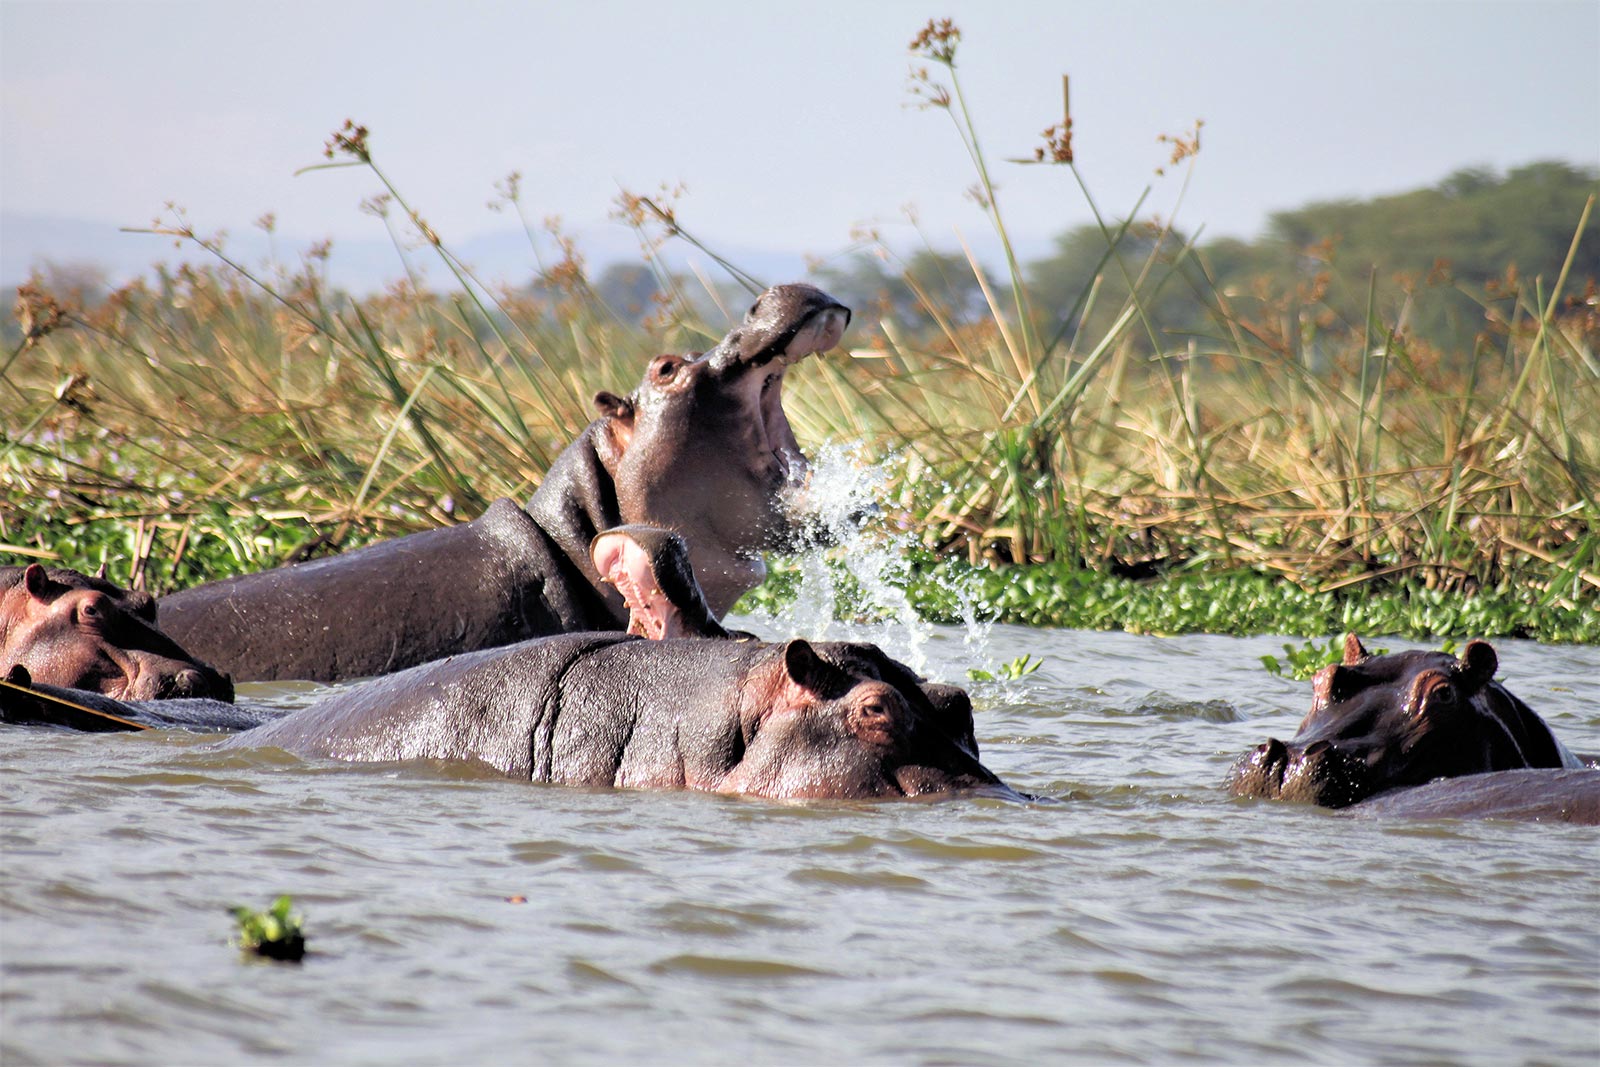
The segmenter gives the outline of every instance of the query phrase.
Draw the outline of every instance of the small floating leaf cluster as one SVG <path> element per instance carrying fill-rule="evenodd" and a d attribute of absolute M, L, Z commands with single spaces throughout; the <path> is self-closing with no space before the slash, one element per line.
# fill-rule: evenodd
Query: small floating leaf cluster
<path fill-rule="evenodd" d="M 300 961 L 306 953 L 306 939 L 303 929 L 303 916 L 291 911 L 293 901 L 289 895 L 280 895 L 265 911 L 257 911 L 245 906 L 236 906 L 231 909 L 237 924 L 237 945 L 242 951 L 279 961 Z"/>

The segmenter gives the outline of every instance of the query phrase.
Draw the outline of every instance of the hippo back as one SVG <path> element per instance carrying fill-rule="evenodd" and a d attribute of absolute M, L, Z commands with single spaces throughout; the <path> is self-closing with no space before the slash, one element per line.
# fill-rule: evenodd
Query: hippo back
<path fill-rule="evenodd" d="M 545 633 L 622 628 L 627 618 L 619 598 L 597 589 L 521 507 L 503 497 L 471 523 L 421 532 L 332 557 L 207 584 L 162 598 L 159 609 L 169 631 L 242 679 L 334 681 L 388 673 L 468 649 L 497 646 Z"/>

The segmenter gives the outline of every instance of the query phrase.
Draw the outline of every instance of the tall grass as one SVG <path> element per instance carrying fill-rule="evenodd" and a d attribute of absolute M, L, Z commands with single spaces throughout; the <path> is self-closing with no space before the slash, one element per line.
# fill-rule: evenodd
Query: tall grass
<path fill-rule="evenodd" d="M 918 289 L 929 330 L 910 331 L 888 318 L 852 338 L 854 358 L 811 361 L 791 377 L 789 408 L 802 441 L 853 440 L 894 459 L 886 509 L 936 553 L 977 563 L 1050 563 L 1111 575 L 1246 568 L 1318 592 L 1405 582 L 1454 591 L 1517 587 L 1531 604 L 1577 612 L 1600 597 L 1600 552 L 1595 494 L 1600 475 L 1600 373 L 1592 308 L 1564 305 L 1568 272 L 1479 293 L 1486 329 L 1470 353 L 1440 353 L 1377 315 L 1376 287 L 1364 322 L 1332 317 L 1313 278 L 1290 294 L 1221 291 L 1197 248 L 1156 239 L 1142 259 L 1128 253 L 1140 203 L 1121 220 L 1102 214 L 1072 156 L 1070 114 L 1048 129 L 1033 161 L 1058 167 L 1099 219 L 1106 246 L 1099 273 L 1126 285 L 1089 284 L 1069 308 L 1042 308 L 1012 248 L 994 183 L 957 76 L 958 29 L 932 23 L 914 43 L 916 89 L 922 103 L 949 114 L 977 172 L 979 198 L 1007 252 L 1004 284 L 996 286 L 972 263 L 988 312 L 975 323 Z M 478 279 L 375 165 L 362 128 L 349 124 L 328 145 L 335 165 L 368 167 L 388 191 L 368 209 L 410 229 L 456 283 L 447 291 L 426 290 L 405 258 L 407 280 L 365 300 L 329 290 L 321 252 L 296 267 L 243 264 L 175 214 L 157 231 L 210 250 L 214 266 L 160 272 L 88 307 L 32 284 L 20 292 L 13 347 L 0 367 L 5 439 L 0 444 L 0 550 L 86 566 L 109 560 L 115 577 L 160 589 L 476 515 L 494 496 L 530 494 L 560 450 L 588 420 L 594 390 L 631 388 L 655 351 L 702 348 L 729 325 L 707 283 L 703 312 L 655 251 L 660 237 L 697 242 L 669 207 L 625 195 L 621 211 L 648 236 L 644 254 L 668 293 L 647 331 L 598 298 L 572 245 L 523 292 Z M 1168 286 L 1190 287 L 1210 328 L 1178 337 L 1153 325 L 1151 303 Z M 1199 133 L 1175 140 L 1174 162 L 1193 164 Z M 1100 307 L 1109 289 L 1130 294 L 1115 308 Z"/>

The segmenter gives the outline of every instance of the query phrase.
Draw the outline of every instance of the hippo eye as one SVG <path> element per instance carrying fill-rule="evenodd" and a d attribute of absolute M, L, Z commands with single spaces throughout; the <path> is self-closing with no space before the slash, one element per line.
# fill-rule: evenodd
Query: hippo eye
<path fill-rule="evenodd" d="M 104 611 L 96 598 L 89 598 L 80 602 L 77 608 L 78 618 L 80 622 L 93 623 L 101 621 L 104 617 Z"/>
<path fill-rule="evenodd" d="M 679 369 L 684 365 L 682 360 L 666 357 L 661 357 L 652 369 L 652 373 L 657 383 L 665 383 L 674 379 Z"/>

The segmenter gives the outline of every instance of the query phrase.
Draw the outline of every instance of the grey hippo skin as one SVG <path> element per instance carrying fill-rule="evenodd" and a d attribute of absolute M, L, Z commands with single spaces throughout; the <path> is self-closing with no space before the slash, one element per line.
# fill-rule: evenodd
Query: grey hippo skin
<path fill-rule="evenodd" d="M 327 681 L 384 674 L 442 657 L 547 634 L 624 629 L 630 621 L 621 596 L 602 581 L 587 553 L 595 534 L 623 524 L 646 523 L 682 534 L 711 612 L 722 615 L 766 574 L 761 551 L 781 547 L 801 530 L 785 505 L 785 489 L 802 481 L 807 466 L 782 408 L 782 381 L 789 365 L 838 344 L 851 313 L 832 297 L 807 284 L 769 288 L 718 346 L 699 357 L 661 356 L 652 361 L 639 387 L 625 398 L 601 391 L 595 400 L 600 416 L 559 456 L 525 510 L 502 498 L 471 523 L 414 534 L 325 559 L 198 586 L 161 599 L 162 624 L 179 643 L 241 680 L 301 679 Z"/>
<path fill-rule="evenodd" d="M 1346 638 L 1343 662 L 1323 668 L 1314 678 L 1312 708 L 1289 743 L 1271 738 L 1243 756 L 1232 769 L 1229 785 L 1233 795 L 1297 801 L 1373 815 L 1517 818 L 1600 824 L 1600 774 L 1566 749 L 1540 717 L 1493 678 L 1498 668 L 1498 655 L 1486 641 L 1469 641 L 1459 659 L 1447 653 L 1417 650 L 1371 656 L 1353 633 Z"/>
<path fill-rule="evenodd" d="M 0 678 L 20 670 L 24 676 L 43 683 L 87 690 L 127 700 L 197 697 L 232 700 L 232 680 L 188 652 L 157 626 L 157 603 L 146 593 L 126 590 L 102 578 L 67 569 L 30 564 L 25 566 L 0 566 Z"/>
<path fill-rule="evenodd" d="M 653 641 L 616 633 L 558 635 L 452 657 L 358 685 L 221 742 L 226 747 L 276 747 L 300 754 L 356 761 L 476 760 L 512 777 L 542 783 L 648 789 L 689 789 L 780 798 L 879 798 L 971 792 L 1022 800 L 979 762 L 969 699 L 956 687 L 923 684 L 911 671 L 869 644 L 679 639 Z M 134 705 L 101 700 L 100 711 L 152 725 L 202 725 L 208 710 L 232 714 L 238 709 L 195 701 Z M 20 699 L 29 693 L 0 684 L 0 710 L 8 721 L 30 721 Z"/>

